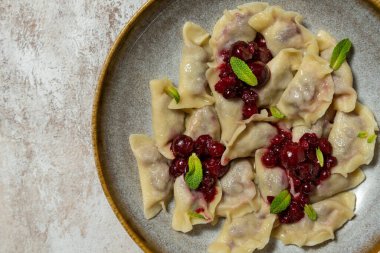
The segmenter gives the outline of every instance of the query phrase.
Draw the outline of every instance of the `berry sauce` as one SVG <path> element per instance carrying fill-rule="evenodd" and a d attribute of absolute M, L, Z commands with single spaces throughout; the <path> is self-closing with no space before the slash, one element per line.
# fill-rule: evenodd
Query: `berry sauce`
<path fill-rule="evenodd" d="M 289 188 L 293 188 L 291 202 L 287 209 L 278 214 L 280 223 L 293 223 L 301 220 L 304 216 L 304 206 L 310 203 L 309 196 L 313 191 L 317 185 L 331 176 L 331 169 L 337 165 L 337 159 L 332 154 L 332 147 L 330 142 L 325 138 L 318 138 L 316 134 L 312 133 L 306 133 L 300 138 L 299 142 L 293 142 L 291 132 L 278 128 L 278 134 L 271 140 L 271 144 L 261 158 L 263 165 L 268 168 L 279 167 L 285 170 L 289 181 Z M 324 159 L 323 167 L 320 166 L 316 154 L 317 147 L 322 151 Z M 270 204 L 273 200 L 274 196 L 268 196 L 267 199 Z"/>
<path fill-rule="evenodd" d="M 208 135 L 201 135 L 194 141 L 191 137 L 184 135 L 178 135 L 172 142 L 170 148 L 175 157 L 169 168 L 169 174 L 174 178 L 175 178 L 184 174 L 188 171 L 188 157 L 194 152 L 198 156 L 202 163 L 203 175 L 202 181 L 196 191 L 201 192 L 208 203 L 212 201 L 217 193 L 216 185 L 217 179 L 223 177 L 228 172 L 229 166 L 222 166 L 220 159 L 225 150 L 225 146 Z"/>
<path fill-rule="evenodd" d="M 258 96 L 254 90 L 261 87 L 266 83 L 267 83 L 270 77 L 270 71 L 266 64 L 270 61 L 273 57 L 269 49 L 267 48 L 265 38 L 259 33 L 257 33 L 255 40 L 250 42 L 238 41 L 231 45 L 230 49 L 225 49 L 220 52 L 220 54 L 223 59 L 223 63 L 219 65 L 219 74 L 220 80 L 215 84 L 215 89 L 218 93 L 222 94 L 225 99 L 241 99 L 244 103 L 242 111 L 242 116 L 244 120 L 259 112 L 257 106 Z M 231 67 L 230 63 L 230 59 L 232 56 L 237 57 L 246 62 L 249 67 L 256 77 L 258 82 L 257 86 L 253 87 L 238 79 Z"/>

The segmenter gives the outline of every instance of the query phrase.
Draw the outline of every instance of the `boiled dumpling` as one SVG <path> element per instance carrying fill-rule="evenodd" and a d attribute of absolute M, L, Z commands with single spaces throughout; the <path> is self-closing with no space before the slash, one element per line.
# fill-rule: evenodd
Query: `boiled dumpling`
<path fill-rule="evenodd" d="M 208 67 L 207 64 L 211 57 L 211 53 L 209 49 L 209 44 L 208 44 L 210 36 L 203 28 L 191 22 L 186 22 L 183 28 L 183 36 L 184 44 L 182 52 L 182 58 L 180 68 L 178 91 L 180 95 L 180 100 L 178 104 L 173 99 L 169 105 L 170 109 L 196 108 L 200 108 L 206 105 L 210 105 L 214 103 L 214 99 L 207 91 L 208 87 L 205 74 Z"/>
<path fill-rule="evenodd" d="M 221 187 L 219 182 L 217 183 L 216 188 L 217 192 L 212 202 L 208 203 L 201 192 L 193 191 L 189 188 L 182 174 L 182 176 L 176 178 L 174 185 L 174 195 L 175 207 L 173 212 L 172 223 L 172 227 L 174 230 L 186 233 L 192 230 L 193 225 L 210 223 L 214 220 L 215 214 L 215 210 L 217 205 L 220 201 L 222 196 L 222 192 Z M 205 218 L 197 218 L 191 216 L 190 212 L 197 212 Z"/>
<path fill-rule="evenodd" d="M 168 109 L 168 105 L 172 99 L 164 92 L 165 87 L 172 84 L 169 80 L 165 79 L 160 80 L 152 80 L 150 83 L 150 88 L 152 99 L 152 122 L 155 142 L 159 150 L 165 157 L 169 159 L 173 159 L 174 157 L 170 149 L 170 145 L 172 140 L 179 134 L 183 133 L 185 127 L 184 122 L 185 115 L 182 111 L 178 110 L 174 110 Z"/>
<path fill-rule="evenodd" d="M 220 53 L 223 49 L 228 48 L 237 41 L 252 41 L 256 35 L 256 31 L 249 26 L 248 19 L 253 15 L 265 9 L 269 5 L 265 3 L 253 3 L 240 6 L 235 10 L 229 10 L 225 11 L 223 16 L 216 23 L 210 40 L 210 44 L 213 54 L 214 61 L 209 64 L 210 67 L 206 74 L 209 85 L 215 99 L 215 109 L 216 109 L 221 127 L 221 142 L 226 145 L 239 125 L 239 123 L 242 119 L 242 110 L 243 104 L 241 100 L 227 100 L 222 95 L 215 91 L 215 85 L 220 80 L 218 67 L 223 61 Z"/>
<path fill-rule="evenodd" d="M 271 75 L 269 81 L 262 88 L 257 90 L 257 93 L 259 98 L 258 107 L 267 106 L 276 104 L 279 100 L 282 94 L 294 76 L 294 72 L 298 69 L 302 61 L 302 52 L 298 50 L 294 49 L 282 49 L 267 65 L 271 72 Z"/>
<path fill-rule="evenodd" d="M 234 216 L 242 216 L 253 211 L 258 210 L 258 205 L 254 202 L 254 198 L 256 195 L 256 188 L 253 182 L 254 174 L 252 165 L 248 159 L 238 159 L 231 162 L 230 168 L 228 172 L 221 180 L 221 185 L 223 193 L 221 201 L 217 207 L 216 212 L 218 216 L 229 217 Z"/>
<path fill-rule="evenodd" d="M 308 126 L 314 123 L 325 114 L 326 111 L 332 102 L 334 91 L 334 84 L 330 74 L 333 70 L 329 67 L 329 63 L 317 55 L 310 54 L 306 54 L 297 73 L 284 92 L 277 105 L 278 109 L 285 114 L 288 119 L 293 120 L 301 119 Z"/>
<path fill-rule="evenodd" d="M 226 219 L 221 231 L 216 240 L 209 246 L 208 251 L 210 253 L 231 253 L 252 252 L 257 249 L 262 249 L 268 243 L 274 222 L 277 216 L 269 213 L 269 205 L 262 201 L 258 195 L 256 201 L 260 202 L 260 211 L 248 214 L 241 217 L 234 217 L 231 219 Z"/>
<path fill-rule="evenodd" d="M 365 175 L 361 169 L 358 169 L 351 173 L 349 173 L 346 178 L 340 174 L 333 174 L 328 178 L 320 183 L 315 189 L 310 196 L 310 199 L 313 203 L 325 199 L 334 195 L 341 192 L 346 191 L 353 188 L 357 186 L 365 180 Z"/>
<path fill-rule="evenodd" d="M 278 54 L 281 50 L 286 48 L 305 49 L 312 44 L 316 42 L 315 36 L 308 30 L 300 24 L 303 19 L 301 15 L 295 12 L 285 11 L 278 6 L 271 6 L 255 15 L 249 20 L 249 24 L 258 32 L 262 34 L 266 40 L 267 46 L 274 55 Z M 315 46 L 314 51 L 318 49 Z"/>
<path fill-rule="evenodd" d="M 366 132 L 370 136 L 374 134 L 379 129 L 372 113 L 368 108 L 357 102 L 355 110 L 349 113 L 337 112 L 331 132 L 329 136 L 329 140 L 333 148 L 333 156 L 337 157 L 338 164 L 332 168 L 332 173 L 339 173 L 345 176 L 359 167 L 364 164 L 369 164 L 373 159 L 376 140 L 369 144 L 366 138 L 359 138 L 358 133 L 362 131 Z"/>
<path fill-rule="evenodd" d="M 214 140 L 220 140 L 220 126 L 218 118 L 215 110 L 213 106 L 204 106 L 204 107 L 197 109 L 192 110 L 186 118 L 186 124 L 185 122 L 186 128 L 185 135 L 192 137 L 195 140 L 201 135 L 209 134 Z"/>
<path fill-rule="evenodd" d="M 332 77 L 334 82 L 334 89 L 335 89 L 333 105 L 335 110 L 346 112 L 350 112 L 355 109 L 356 102 L 357 98 L 357 94 L 353 87 L 353 77 L 351 69 L 347 62 L 348 61 L 344 61 L 340 68 L 332 73 Z M 327 59 L 325 60 L 330 61 L 333 50 L 337 43 L 335 39 L 331 35 L 324 31 L 319 31 L 317 37 L 318 44 L 321 51 L 320 53 L 322 58 Z"/>
<path fill-rule="evenodd" d="M 254 156 L 254 154 L 257 149 L 269 146 L 270 141 L 277 133 L 277 129 L 269 123 L 263 122 L 252 122 L 248 124 L 241 124 L 234 134 L 229 143 L 227 144 L 225 152 L 223 154 L 221 161 L 222 165 L 226 165 L 232 160 L 236 158 Z"/>
<path fill-rule="evenodd" d="M 139 172 L 140 184 L 142 192 L 144 211 L 144 215 L 146 219 L 151 219 L 163 209 L 172 196 L 172 191 L 173 182 L 169 174 L 169 168 L 167 160 L 160 154 L 152 139 L 148 136 L 135 134 L 130 136 L 129 140 L 132 150 L 137 162 Z"/>
<path fill-rule="evenodd" d="M 312 221 L 306 216 L 297 223 L 289 224 L 282 224 L 274 230 L 272 234 L 275 238 L 280 240 L 285 244 L 293 244 L 299 246 L 313 246 L 334 238 L 334 232 L 354 216 L 355 203 L 356 195 L 350 192 L 345 192 L 331 198 L 318 202 L 312 205 L 317 214 L 318 217 L 316 221 Z"/>
<path fill-rule="evenodd" d="M 261 159 L 267 149 L 260 149 L 256 151 L 255 158 L 255 162 L 256 176 L 255 181 L 257 184 L 261 194 L 264 200 L 267 200 L 267 196 L 277 196 L 282 190 L 287 189 L 289 185 L 287 176 L 285 170 L 279 167 L 270 168 L 266 168 L 262 163 Z"/>

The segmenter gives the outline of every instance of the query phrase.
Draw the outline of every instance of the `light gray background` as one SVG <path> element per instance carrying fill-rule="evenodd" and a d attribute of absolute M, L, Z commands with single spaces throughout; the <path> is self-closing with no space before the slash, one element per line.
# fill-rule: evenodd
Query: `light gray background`
<path fill-rule="evenodd" d="M 124 230 L 113 213 L 103 193 L 97 175 L 93 155 L 91 140 L 91 123 L 92 103 L 98 76 L 103 62 L 110 47 L 122 27 L 146 0 L 52 0 L 0 0 L 0 198 L 0 252 L 28 252 L 32 253 L 57 252 L 141 252 Z"/>

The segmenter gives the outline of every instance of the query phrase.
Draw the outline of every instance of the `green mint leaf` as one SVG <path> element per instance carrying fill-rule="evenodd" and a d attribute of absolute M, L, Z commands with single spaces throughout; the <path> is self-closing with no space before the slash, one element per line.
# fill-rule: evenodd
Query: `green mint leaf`
<path fill-rule="evenodd" d="M 320 167 L 323 167 L 324 163 L 324 157 L 322 152 L 319 147 L 316 149 L 316 157 L 317 155 L 318 162 L 320 165 Z"/>
<path fill-rule="evenodd" d="M 238 58 L 233 56 L 230 60 L 230 64 L 232 68 L 233 71 L 238 78 L 239 79 L 244 82 L 251 86 L 256 86 L 258 82 L 256 77 L 253 73 L 252 71 L 246 63 L 242 60 Z"/>
<path fill-rule="evenodd" d="M 304 207 L 304 212 L 309 218 L 309 219 L 313 221 L 317 220 L 317 214 L 313 208 L 312 205 L 306 204 Z"/>
<path fill-rule="evenodd" d="M 291 200 L 291 196 L 288 190 L 286 190 L 286 189 L 282 191 L 275 197 L 270 206 L 270 213 L 275 214 L 277 214 L 285 210 L 289 205 Z"/>
<path fill-rule="evenodd" d="M 377 136 L 378 135 L 374 134 L 372 135 L 369 137 L 368 137 L 367 141 L 368 143 L 372 143 L 376 140 Z"/>
<path fill-rule="evenodd" d="M 357 137 L 362 138 L 364 139 L 368 137 L 368 133 L 365 131 L 360 131 L 357 136 Z"/>
<path fill-rule="evenodd" d="M 342 40 L 335 46 L 335 47 L 332 54 L 330 62 L 330 67 L 334 70 L 335 70 L 339 69 L 342 64 L 345 60 L 347 55 L 350 50 L 352 45 L 351 41 L 347 38 Z"/>
<path fill-rule="evenodd" d="M 164 88 L 164 92 L 169 96 L 173 98 L 176 102 L 178 104 L 180 100 L 180 96 L 177 90 L 174 86 L 170 85 L 169 85 Z"/>
<path fill-rule="evenodd" d="M 196 212 L 192 211 L 188 211 L 188 214 L 190 218 L 193 218 L 206 219 L 204 216 Z"/>
<path fill-rule="evenodd" d="M 280 119 L 286 118 L 285 117 L 285 115 L 275 106 L 270 106 L 270 108 L 269 108 L 271 113 L 273 117 Z"/>
<path fill-rule="evenodd" d="M 190 189 L 194 190 L 198 188 L 203 178 L 203 175 L 202 164 L 200 160 L 194 152 L 189 158 L 188 161 L 188 171 L 185 176 L 185 180 L 188 185 Z"/>

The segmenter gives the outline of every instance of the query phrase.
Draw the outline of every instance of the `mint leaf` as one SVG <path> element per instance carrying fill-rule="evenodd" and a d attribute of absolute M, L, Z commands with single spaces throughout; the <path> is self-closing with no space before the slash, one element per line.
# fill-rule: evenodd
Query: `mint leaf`
<path fill-rule="evenodd" d="M 180 96 L 177 90 L 174 86 L 170 85 L 169 85 L 164 88 L 164 92 L 175 100 L 177 104 L 178 104 L 180 100 Z"/>
<path fill-rule="evenodd" d="M 304 207 L 304 213 L 308 216 L 310 220 L 315 221 L 317 218 L 317 214 L 313 208 L 312 205 L 306 204 Z"/>
<path fill-rule="evenodd" d="M 204 216 L 196 212 L 192 211 L 188 211 L 188 214 L 190 218 L 193 218 L 206 219 Z"/>
<path fill-rule="evenodd" d="M 252 71 L 246 63 L 242 60 L 238 58 L 233 56 L 230 60 L 230 64 L 232 68 L 233 71 L 238 78 L 239 79 L 244 82 L 251 86 L 256 86 L 258 82 L 256 77 L 253 73 Z"/>
<path fill-rule="evenodd" d="M 377 136 L 378 135 L 374 134 L 372 135 L 367 139 L 367 143 L 372 143 L 376 140 Z"/>
<path fill-rule="evenodd" d="M 185 180 L 188 185 L 190 189 L 194 190 L 198 188 L 203 178 L 203 175 L 202 164 L 200 160 L 194 152 L 189 158 L 188 161 L 188 167 L 189 169 L 185 176 Z"/>
<path fill-rule="evenodd" d="M 271 204 L 270 209 L 270 213 L 275 214 L 277 214 L 285 210 L 289 205 L 291 200 L 291 196 L 288 190 L 284 189 L 286 190 L 281 191 L 274 199 Z"/>
<path fill-rule="evenodd" d="M 330 67 L 334 70 L 335 70 L 339 69 L 342 64 L 345 60 L 347 55 L 350 50 L 352 45 L 351 41 L 347 38 L 342 40 L 335 46 L 335 47 L 332 54 L 330 62 Z"/>
<path fill-rule="evenodd" d="M 322 152 L 319 147 L 316 149 L 316 157 L 317 155 L 318 162 L 320 165 L 320 167 L 323 167 L 324 163 L 324 157 Z"/>
<path fill-rule="evenodd" d="M 275 106 L 270 106 L 270 108 L 269 108 L 271 113 L 273 117 L 280 119 L 286 118 L 285 117 L 285 115 Z"/>
<path fill-rule="evenodd" d="M 368 133 L 365 131 L 360 131 L 357 136 L 357 137 L 362 138 L 363 138 L 363 139 L 368 137 Z"/>

